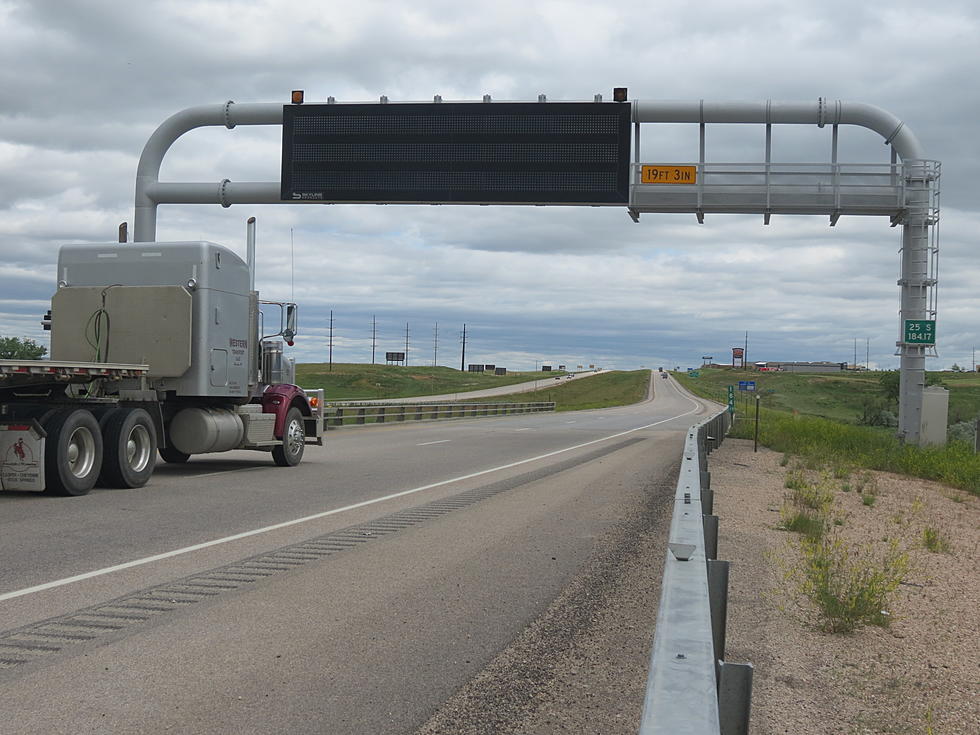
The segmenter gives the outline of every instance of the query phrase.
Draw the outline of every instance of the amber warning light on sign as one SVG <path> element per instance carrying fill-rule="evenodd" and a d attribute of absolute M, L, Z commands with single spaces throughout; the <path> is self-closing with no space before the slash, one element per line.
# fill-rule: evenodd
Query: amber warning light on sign
<path fill-rule="evenodd" d="M 695 184 L 697 177 L 697 166 L 653 165 L 642 165 L 641 170 L 641 183 L 646 184 Z"/>

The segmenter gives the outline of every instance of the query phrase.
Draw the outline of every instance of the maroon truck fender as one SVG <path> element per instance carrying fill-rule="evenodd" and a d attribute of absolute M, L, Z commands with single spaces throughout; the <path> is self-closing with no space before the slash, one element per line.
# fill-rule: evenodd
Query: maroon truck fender
<path fill-rule="evenodd" d="M 263 413 L 272 413 L 276 414 L 274 434 L 277 438 L 281 438 L 287 413 L 290 408 L 297 407 L 304 416 L 311 416 L 312 412 L 306 395 L 302 389 L 297 386 L 289 384 L 275 384 L 269 386 L 262 395 L 260 401 L 263 408 Z"/>

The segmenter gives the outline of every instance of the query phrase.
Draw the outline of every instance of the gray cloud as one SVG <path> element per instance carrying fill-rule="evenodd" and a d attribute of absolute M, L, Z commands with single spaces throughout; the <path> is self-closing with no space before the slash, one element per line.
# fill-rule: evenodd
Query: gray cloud
<path fill-rule="evenodd" d="M 132 219 L 134 171 L 143 143 L 161 121 L 182 108 L 226 101 L 286 101 L 289 89 L 304 88 L 309 100 L 425 100 L 438 93 L 449 99 L 536 99 L 585 99 L 624 84 L 634 99 L 845 99 L 880 105 L 906 121 L 930 155 L 943 161 L 938 366 L 967 362 L 977 335 L 975 233 L 980 223 L 977 192 L 980 152 L 973 129 L 980 107 L 975 81 L 980 55 L 975 44 L 980 16 L 972 3 L 830 2 L 800 6 L 768 1 L 642 3 L 500 2 L 480 7 L 449 2 L 321 4 L 267 2 L 143 3 L 26 1 L 0 5 L 0 332 L 44 338 L 36 322 L 50 291 L 58 245 L 67 241 L 115 241 L 118 222 Z M 692 364 L 702 354 L 722 355 L 750 332 L 750 354 L 785 359 L 853 359 L 854 340 L 872 339 L 872 362 L 892 364 L 898 321 L 899 232 L 882 219 L 844 218 L 832 229 L 824 217 L 775 217 L 767 228 L 758 216 L 711 216 L 699 226 L 692 215 L 645 215 L 634 225 L 621 208 L 333 206 L 162 206 L 159 239 L 210 239 L 244 252 L 244 218 L 259 217 L 259 284 L 264 296 L 302 301 L 304 332 L 297 345 L 299 359 L 323 358 L 328 310 L 338 316 L 336 359 L 370 359 L 370 315 L 377 314 L 392 349 L 407 320 L 418 340 L 418 361 L 430 360 L 433 323 L 447 330 L 446 356 L 452 352 L 463 321 L 473 329 L 473 360 L 525 362 L 556 359 L 619 366 Z M 276 181 L 279 173 L 279 129 L 196 130 L 178 141 L 163 164 L 162 179 L 170 181 Z M 764 155 L 762 126 L 708 126 L 708 160 L 752 163 Z M 644 126 L 640 156 L 646 161 L 693 161 L 698 155 L 697 126 Z M 828 160 L 830 128 L 776 127 L 773 160 L 791 162 Z M 888 149 L 875 133 L 841 129 L 841 160 L 888 162 Z"/>

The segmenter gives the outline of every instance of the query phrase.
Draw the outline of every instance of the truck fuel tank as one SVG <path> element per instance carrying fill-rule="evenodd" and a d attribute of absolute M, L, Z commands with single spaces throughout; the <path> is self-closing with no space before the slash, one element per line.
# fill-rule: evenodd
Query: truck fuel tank
<path fill-rule="evenodd" d="M 191 407 L 180 410 L 171 421 L 168 428 L 169 441 L 175 449 L 188 455 L 227 451 L 239 446 L 242 442 L 244 431 L 243 422 L 238 414 L 228 409 L 205 407 Z"/>

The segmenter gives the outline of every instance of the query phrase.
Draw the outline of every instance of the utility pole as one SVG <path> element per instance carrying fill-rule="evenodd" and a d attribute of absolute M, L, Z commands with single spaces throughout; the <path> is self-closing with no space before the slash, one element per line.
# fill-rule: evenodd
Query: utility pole
<path fill-rule="evenodd" d="M 405 358 L 404 365 L 407 366 L 409 365 L 409 324 L 407 321 L 406 325 L 405 336 Z"/>
<path fill-rule="evenodd" d="M 332 362 L 334 330 L 334 326 L 333 309 L 330 310 L 329 325 L 329 364 L 328 371 L 332 371 L 333 360 Z"/>
<path fill-rule="evenodd" d="M 865 366 L 866 370 L 870 371 L 870 338 L 866 338 L 866 362 Z"/>
<path fill-rule="evenodd" d="M 376 328 L 376 315 L 372 315 L 372 365 L 375 364 L 376 340 L 377 331 Z"/>
<path fill-rule="evenodd" d="M 438 322 L 436 322 L 434 329 L 433 359 L 433 365 L 434 367 L 438 365 Z"/>
<path fill-rule="evenodd" d="M 745 339 L 743 353 L 743 360 L 742 367 L 744 371 L 747 365 L 748 347 L 747 349 L 748 341 L 748 333 L 746 330 L 745 335 Z"/>
<path fill-rule="evenodd" d="M 858 339 L 854 338 L 854 352 L 853 367 L 856 371 L 857 365 L 857 340 Z"/>
<path fill-rule="evenodd" d="M 461 367 L 461 371 L 465 371 L 465 357 L 467 336 L 466 335 L 466 325 L 464 322 L 463 326 L 462 337 L 462 346 Z"/>

